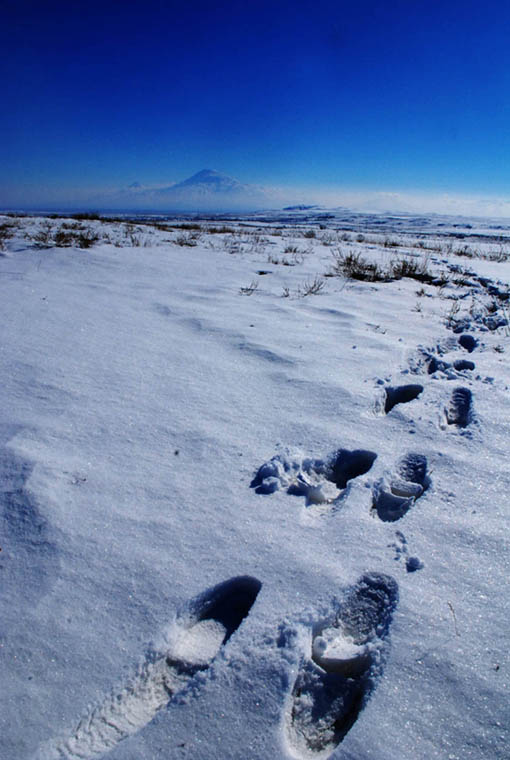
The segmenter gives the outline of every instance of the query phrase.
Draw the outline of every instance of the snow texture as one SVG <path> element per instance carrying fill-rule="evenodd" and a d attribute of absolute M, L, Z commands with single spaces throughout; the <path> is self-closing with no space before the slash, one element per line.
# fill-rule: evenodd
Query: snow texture
<path fill-rule="evenodd" d="M 507 760 L 509 743 L 508 656 L 509 505 L 508 428 L 510 409 L 510 228 L 496 221 L 377 215 L 300 208 L 248 216 L 101 218 L 0 217 L 0 302 L 2 415 L 0 419 L 0 757 L 4 760 L 279 760 L 329 757 L 342 760 Z M 388 272 L 395 261 L 418 262 L 418 277 L 357 280 L 340 273 L 341 256 L 358 254 Z"/>

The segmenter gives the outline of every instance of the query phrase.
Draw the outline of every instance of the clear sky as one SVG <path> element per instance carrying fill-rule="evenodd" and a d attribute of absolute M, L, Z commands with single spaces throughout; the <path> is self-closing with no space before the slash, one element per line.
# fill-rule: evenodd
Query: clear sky
<path fill-rule="evenodd" d="M 303 0 L 294 3 L 276 0 L 192 0 L 54 1 L 1 0 L 0 57 L 2 112 L 0 120 L 0 203 L 29 202 L 54 194 L 128 185 L 135 180 L 147 185 L 177 182 L 205 167 L 215 168 L 244 182 L 305 188 L 444 193 L 510 198 L 510 3 L 506 0 L 333 0 Z"/>

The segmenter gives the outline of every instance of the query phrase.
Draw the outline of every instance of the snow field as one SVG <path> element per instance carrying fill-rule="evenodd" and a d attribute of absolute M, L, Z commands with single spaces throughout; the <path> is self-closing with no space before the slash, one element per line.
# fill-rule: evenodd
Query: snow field
<path fill-rule="evenodd" d="M 508 291 L 509 263 L 468 259 L 473 272 L 492 283 L 423 285 L 411 279 L 370 283 L 327 277 L 321 293 L 298 298 L 305 285 L 329 271 L 332 251 L 319 237 L 341 233 L 317 230 L 315 239 L 290 226 L 279 236 L 253 221 L 237 233 L 200 233 L 195 246 L 175 242 L 183 232 L 140 231 L 152 245 L 115 246 L 127 238 L 122 223 L 89 222 L 98 231 L 107 226 L 111 241 L 86 249 L 36 248 L 22 231 L 45 223 L 29 218 L 8 242 L 0 263 L 3 412 L 1 435 L 2 581 L 2 748 L 6 758 L 274 758 L 324 756 L 343 758 L 505 758 L 507 751 L 507 504 L 508 336 L 506 326 L 488 327 L 487 319 L 506 317 L 504 300 L 492 312 L 490 287 Z M 188 671 L 176 690 L 164 685 L 172 635 L 204 591 L 241 576 L 262 585 L 245 617 L 216 655 L 222 622 L 211 618 L 182 639 L 176 661 L 198 660 L 208 668 Z M 97 744 L 76 741 L 112 699 L 134 693 L 134 713 L 121 698 L 119 716 L 134 728 L 89 733 Z M 382 244 L 351 242 L 369 257 L 389 256 Z M 376 579 L 387 603 L 375 604 L 363 589 Z M 456 266 L 460 257 L 442 252 L 440 258 Z M 274 472 L 255 482 L 265 462 Z M 164 675 L 146 678 L 160 662 Z M 256 492 L 267 477 L 275 479 L 266 490 Z M 288 245 L 304 251 L 293 260 Z M 452 271 L 441 260 L 430 268 Z M 240 291 L 257 281 L 250 296 Z"/>

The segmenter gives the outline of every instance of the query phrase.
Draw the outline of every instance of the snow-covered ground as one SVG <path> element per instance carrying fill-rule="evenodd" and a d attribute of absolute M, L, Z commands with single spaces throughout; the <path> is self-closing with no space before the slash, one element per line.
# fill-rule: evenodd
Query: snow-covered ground
<path fill-rule="evenodd" d="M 508 576 L 510 354 L 510 228 L 488 222 L 317 214 L 203 222 L 158 219 L 157 224 L 1 217 L 0 294 L 2 416 L 0 420 L 0 582 L 0 755 L 3 760 L 261 759 L 330 757 L 347 760 L 495 760 L 509 757 Z M 374 262 L 386 273 L 402 260 L 418 265 L 412 277 L 360 281 L 345 276 L 348 261 Z"/>

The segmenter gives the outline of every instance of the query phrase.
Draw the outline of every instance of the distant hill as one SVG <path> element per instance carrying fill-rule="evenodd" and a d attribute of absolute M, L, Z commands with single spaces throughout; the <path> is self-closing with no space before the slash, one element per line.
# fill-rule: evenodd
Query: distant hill
<path fill-rule="evenodd" d="M 320 206 L 314 205 L 306 205 L 301 204 L 297 205 L 286 206 L 282 209 L 285 211 L 298 211 L 315 210 L 320 208 Z"/>

